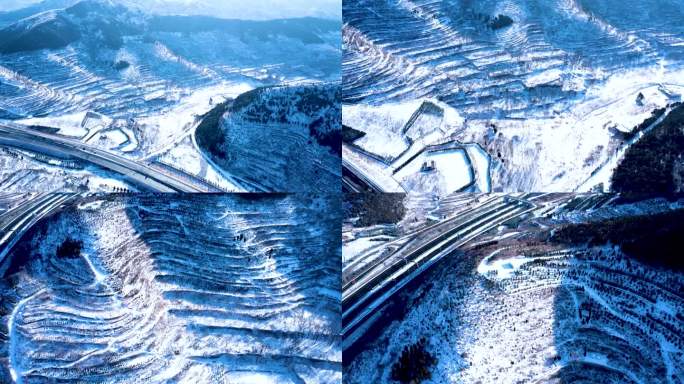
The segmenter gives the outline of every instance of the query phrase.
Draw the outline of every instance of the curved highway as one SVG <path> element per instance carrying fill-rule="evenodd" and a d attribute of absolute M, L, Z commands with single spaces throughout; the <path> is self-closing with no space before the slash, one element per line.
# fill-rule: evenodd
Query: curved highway
<path fill-rule="evenodd" d="M 75 196 L 71 194 L 42 194 L 22 202 L 16 206 L 5 212 L 0 217 L 0 276 L 3 276 L 5 272 L 11 263 L 7 256 L 13 247 L 28 230 L 39 221 L 63 206 Z"/>
<path fill-rule="evenodd" d="M 389 255 L 377 255 L 377 249 L 371 250 L 368 255 L 375 254 L 376 258 L 368 262 L 363 262 L 364 257 L 360 257 L 343 270 L 342 316 L 343 326 L 343 335 L 345 348 L 351 345 L 364 333 L 365 325 L 374 322 L 374 316 L 379 314 L 377 310 L 394 294 L 432 265 L 442 258 L 481 234 L 502 224 L 507 221 L 535 210 L 537 206 L 529 201 L 503 196 L 495 196 L 467 211 L 410 235 L 408 240 L 399 238 L 396 244 L 402 244 Z"/>
<path fill-rule="evenodd" d="M 213 192 L 214 190 L 202 183 L 192 181 L 191 176 L 181 178 L 175 175 L 163 173 L 158 170 L 145 165 L 94 147 L 89 146 L 79 141 L 52 134 L 37 131 L 9 122 L 0 122 L 0 145 L 10 146 L 57 157 L 82 160 L 122 175 L 133 183 L 151 191 L 160 192 Z"/>

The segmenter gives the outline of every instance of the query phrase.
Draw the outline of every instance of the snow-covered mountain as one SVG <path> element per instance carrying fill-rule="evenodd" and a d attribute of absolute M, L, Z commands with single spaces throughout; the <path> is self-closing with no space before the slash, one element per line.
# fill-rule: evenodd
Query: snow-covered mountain
<path fill-rule="evenodd" d="M 339 192 L 341 135 L 341 108 L 339 102 L 339 85 L 334 83 L 320 84 L 309 84 L 259 88 L 241 95 L 233 101 L 218 106 L 205 116 L 196 133 L 197 143 L 218 165 L 248 189 L 296 192 L 310 191 L 335 193 Z"/>
<path fill-rule="evenodd" d="M 68 208 L 33 228 L 11 253 L 12 266 L 0 282 L 0 382 L 103 381 L 110 383 L 165 383 L 266 382 L 341 383 L 341 363 L 339 301 L 339 202 L 333 197 L 266 195 L 140 195 L 133 196 L 109 195 L 76 198 Z M 19 200 L 1 194 L 0 200 Z"/>
<path fill-rule="evenodd" d="M 497 191 L 586 191 L 592 188 L 610 190 L 610 176 L 631 142 L 619 134 L 633 130 L 658 110 L 681 100 L 684 93 L 684 4 L 680 1 L 603 0 L 583 1 L 489 0 L 485 1 L 433 0 L 360 1 L 344 2 L 343 53 L 343 102 L 355 119 L 344 124 L 377 137 L 387 137 L 392 147 L 384 149 L 401 152 L 403 138 L 387 127 L 379 131 L 373 117 L 362 120 L 356 112 L 364 106 L 375 109 L 373 116 L 391 115 L 399 108 L 413 108 L 422 101 L 441 103 L 454 111 L 454 118 L 435 123 L 443 132 L 438 139 L 429 138 L 427 144 L 441 143 L 448 138 L 464 144 L 475 143 L 487 151 L 491 160 L 491 189 Z M 375 154 L 371 147 L 371 137 L 358 144 Z M 370 167 L 374 161 L 368 160 L 357 166 Z M 406 118 L 399 124 L 404 125 L 412 112 L 405 111 Z"/>
<path fill-rule="evenodd" d="M 241 0 L 119 0 L 123 3 L 133 7 L 137 7 L 151 13 L 171 15 L 210 15 L 218 17 L 257 20 L 277 19 L 299 17 L 317 17 L 336 20 L 341 20 L 342 0 L 263 0 L 247 3 Z"/>
<path fill-rule="evenodd" d="M 150 13 L 169 15 L 209 15 L 224 18 L 260 20 L 300 17 L 317 17 L 341 20 L 341 0 L 318 0 L 314 2 L 305 0 L 262 0 L 247 4 L 240 0 L 114 0 L 118 3 Z M 4 0 L 0 6 L 0 21 L 5 14 L 12 13 L 19 14 L 29 9 L 52 9 L 63 8 L 74 4 L 81 0 Z"/>
<path fill-rule="evenodd" d="M 447 254 L 428 269 L 413 268 L 419 275 L 373 310 L 373 317 L 361 329 L 356 346 L 345 350 L 344 382 L 354 384 L 374 382 L 505 383 L 600 383 L 631 382 L 675 384 L 684 381 L 684 264 L 680 255 L 684 225 L 684 200 L 656 199 L 628 202 L 609 194 L 528 194 L 503 195 L 503 197 L 534 204 L 534 211 L 481 234 Z M 346 271 L 379 268 L 417 241 L 427 242 L 436 220 L 453 221 L 452 230 L 464 229 L 460 237 L 475 232 L 490 219 L 483 208 L 502 196 L 459 193 L 438 199 L 416 194 L 405 196 L 401 215 L 385 215 L 393 205 L 385 199 L 369 197 L 345 221 L 343 228 L 343 281 L 370 279 L 369 274 L 354 275 Z M 364 216 L 382 218 L 382 225 L 364 220 Z M 422 254 L 429 257 L 439 253 L 426 246 Z M 470 220 L 479 222 L 471 228 L 463 224 Z M 398 273 L 384 275 L 390 282 Z M 343 297 L 354 295 L 343 291 Z"/>
<path fill-rule="evenodd" d="M 294 18 L 252 20 L 218 17 L 216 12 L 211 15 L 163 15 L 139 6 L 112 0 L 85 0 L 77 2 L 53 0 L 27 8 L 0 14 L 0 73 L 0 119 L 9 119 L 26 126 L 41 127 L 138 161 L 172 168 L 221 186 L 221 190 L 234 191 L 243 189 L 227 178 L 196 148 L 193 137 L 199 118 L 218 104 L 251 89 L 266 86 L 306 83 L 337 82 L 340 76 L 340 20 L 304 16 L 306 11 Z M 54 165 L 52 159 L 37 161 L 13 150 L 0 154 L 0 184 L 19 190 L 79 190 L 110 190 L 115 185 L 123 187 L 109 176 L 95 180 Z M 39 186 L 32 181 L 37 174 L 52 175 Z"/>
<path fill-rule="evenodd" d="M 43 12 L 20 20 L 0 30 L 0 75 L 3 97 L 0 107 L 6 117 L 64 114 L 71 111 L 88 109 L 107 114 L 115 113 L 118 104 L 120 114 L 135 114 L 135 106 L 144 107 L 144 113 L 166 103 L 186 87 L 196 88 L 227 81 L 266 84 L 285 80 L 334 78 L 339 73 L 338 50 L 339 22 L 302 18 L 288 20 L 250 21 L 199 16 L 154 16 L 107 1 L 85 0 L 65 9 Z"/>

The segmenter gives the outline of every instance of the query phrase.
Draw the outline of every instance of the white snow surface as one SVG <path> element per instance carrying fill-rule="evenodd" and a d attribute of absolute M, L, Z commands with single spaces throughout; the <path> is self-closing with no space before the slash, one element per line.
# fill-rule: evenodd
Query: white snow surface
<path fill-rule="evenodd" d="M 9 367 L 18 381 L 29 381 L 36 376 L 57 378 L 100 376 L 105 371 L 109 383 L 169 382 L 237 382 L 256 379 L 271 382 L 337 383 L 341 382 L 341 351 L 339 345 L 339 271 L 334 272 L 340 256 L 333 233 L 339 221 L 335 199 L 319 197 L 276 197 L 252 198 L 239 196 L 197 195 L 178 197 L 144 194 L 133 196 L 94 196 L 75 203 L 81 209 L 64 211 L 47 223 L 43 234 L 27 239 L 33 252 L 15 275 L 17 285 L 3 287 L 2 295 L 11 295 L 16 306 L 10 315 L 9 347 Z M 81 252 L 73 257 L 56 257 L 56 250 L 68 237 L 82 242 Z"/>
<path fill-rule="evenodd" d="M 413 291 L 404 291 L 409 308 L 393 309 L 399 312 L 363 345 L 359 354 L 345 364 L 344 376 L 347 383 L 390 382 L 392 368 L 404 349 L 422 338 L 426 340 L 426 349 L 436 360 L 427 383 L 474 383 L 554 382 L 560 376 L 572 382 L 588 377 L 594 382 L 679 383 L 684 376 L 684 367 L 681 363 L 683 326 L 675 314 L 684 310 L 684 299 L 675 293 L 684 289 L 683 272 L 644 264 L 611 246 L 559 248 L 550 243 L 532 241 L 543 224 L 535 219 L 533 225 L 512 229 L 505 226 L 483 235 L 462 252 L 456 253 L 431 270 Z M 675 207 L 661 200 L 629 206 L 610 206 L 582 211 L 585 220 L 606 218 L 616 215 L 655 213 Z M 532 200 L 542 205 L 565 202 L 567 198 L 594 199 L 597 195 L 576 195 L 556 196 L 539 194 Z M 442 198 L 457 207 L 464 205 L 458 195 Z M 566 221 L 568 217 L 552 214 L 556 219 Z M 638 360 L 646 363 L 637 367 L 633 363 Z M 666 326 L 652 327 L 653 322 Z"/>
<path fill-rule="evenodd" d="M 344 4 L 345 12 L 350 16 L 343 28 L 344 55 L 343 60 L 343 102 L 350 117 L 346 124 L 369 134 L 355 143 L 371 152 L 382 155 L 400 152 L 402 141 L 387 140 L 409 113 L 395 107 L 399 105 L 418 105 L 421 100 L 440 100 L 465 119 L 463 126 L 445 130 L 446 135 L 463 143 L 479 143 L 491 158 L 491 190 L 506 192 L 529 191 L 586 191 L 595 188 L 610 189 L 610 176 L 624 144 L 616 132 L 627 132 L 650 116 L 652 111 L 683 99 L 684 91 L 684 29 L 682 21 L 684 10 L 680 2 L 668 3 L 668 12 L 662 12 L 660 3 L 634 0 L 561 1 L 533 2 L 518 0 L 498 0 L 473 2 L 415 0 L 390 2 L 349 2 Z M 493 31 L 487 25 L 487 20 L 498 15 L 510 16 L 513 24 Z M 641 105 L 636 102 L 639 92 L 645 97 Z M 387 112 L 359 113 L 366 110 Z M 589 177 L 598 171 L 601 177 Z M 381 139 L 390 144 L 383 148 Z"/>

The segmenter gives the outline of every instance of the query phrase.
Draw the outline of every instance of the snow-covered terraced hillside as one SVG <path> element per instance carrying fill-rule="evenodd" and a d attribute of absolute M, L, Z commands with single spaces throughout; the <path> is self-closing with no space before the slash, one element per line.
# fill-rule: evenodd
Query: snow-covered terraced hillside
<path fill-rule="evenodd" d="M 672 230 L 681 218 L 682 199 L 676 202 L 656 199 L 624 204 L 609 194 L 516 194 L 509 197 L 534 203 L 537 207 L 531 216 L 511 221 L 474 239 L 471 243 L 450 255 L 412 286 L 408 286 L 378 314 L 385 324 L 368 335 L 361 347 L 357 346 L 344 364 L 345 383 L 389 382 L 392 376 L 393 367 L 407 347 L 425 338 L 425 351 L 434 358 L 434 363 L 426 366 L 431 382 L 482 383 L 519 382 L 552 383 L 680 383 L 684 378 L 684 321 L 684 274 L 673 251 L 665 255 L 659 250 L 637 256 L 626 253 L 631 238 L 620 239 L 621 245 L 569 243 L 556 235 L 578 223 L 596 223 L 598 230 L 623 230 L 637 217 L 650 217 L 655 228 L 633 228 L 632 231 L 651 233 L 655 237 Z M 433 214 L 457 216 L 470 205 L 489 195 L 456 194 L 442 200 Z M 355 228 L 356 239 L 344 243 L 343 248 L 357 248 L 363 240 L 372 240 L 380 253 L 385 246 L 369 228 Z M 421 196 L 407 196 L 406 207 L 421 212 L 426 206 Z M 418 217 L 409 211 L 405 217 Z"/>
<path fill-rule="evenodd" d="M 0 107 L 5 118 L 64 114 L 92 110 L 114 117 L 121 117 L 158 112 L 175 103 L 180 96 L 190 94 L 194 90 L 212 85 L 231 83 L 268 84 L 274 82 L 304 78 L 323 79 L 333 78 L 334 68 L 330 62 L 340 55 L 334 51 L 335 36 L 323 36 L 329 43 L 307 44 L 283 37 L 283 41 L 244 41 L 221 30 L 194 34 L 188 37 L 172 32 L 159 32 L 151 36 L 126 36 L 123 46 L 117 50 L 88 46 L 87 42 L 78 42 L 61 49 L 0 55 L 0 75 L 3 98 Z M 321 58 L 317 65 L 307 67 L 302 52 Z"/>
<path fill-rule="evenodd" d="M 394 114 L 391 124 L 401 121 L 415 103 L 426 100 L 442 103 L 457 112 L 453 119 L 444 119 L 448 136 L 463 143 L 478 143 L 491 157 L 491 191 L 571 191 L 610 190 L 610 175 L 632 141 L 621 136 L 620 132 L 630 132 L 657 110 L 682 100 L 684 93 L 684 4 L 680 1 L 648 1 L 626 0 L 574 1 L 500 0 L 482 1 L 440 0 L 402 0 L 368 1 L 344 2 L 343 53 L 343 110 L 354 118 L 345 124 L 368 135 L 355 144 L 371 146 L 373 137 L 390 137 L 388 147 L 369 151 L 374 154 L 400 151 L 401 144 L 392 132 L 395 126 L 383 126 L 382 116 Z M 359 116 L 359 108 L 368 110 Z"/>
<path fill-rule="evenodd" d="M 55 27 L 46 38 L 57 38 L 73 30 L 81 36 L 67 45 L 57 44 L 48 49 L 34 49 L 26 43 L 19 48 L 13 47 L 0 56 L 1 99 L 0 104 L 1 117 L 10 118 L 65 114 L 90 110 L 115 118 L 126 118 L 157 113 L 176 103 L 179 97 L 210 86 L 247 83 L 253 86 L 302 79 L 329 79 L 339 77 L 339 22 L 319 19 L 300 19 L 251 22 L 247 21 L 192 17 L 154 16 L 127 9 L 105 1 L 85 0 L 65 10 L 55 10 L 20 20 L 1 31 L 9 38 L 16 36 L 15 29 L 21 28 L 35 34 L 48 22 L 43 15 L 62 18 L 70 22 L 71 27 Z M 107 26 L 115 26 L 121 30 L 109 31 Z M 306 24 L 306 33 L 301 31 Z"/>
<path fill-rule="evenodd" d="M 510 114 L 548 108 L 558 102 L 573 97 L 582 92 L 585 86 L 609 74 L 633 67 L 659 65 L 669 68 L 681 68 L 684 55 L 684 4 L 677 1 L 646 1 L 628 0 L 576 1 L 494 0 L 490 1 L 410 0 L 362 1 L 344 2 L 344 49 L 343 72 L 345 101 L 374 103 L 428 97 L 438 98 L 472 117 L 489 117 L 498 113 Z M 512 19 L 512 25 L 493 28 L 491 19 L 502 14 Z"/>
<path fill-rule="evenodd" d="M 219 104 L 252 89 L 266 86 L 340 81 L 340 21 L 314 17 L 256 20 L 227 19 L 193 15 L 176 16 L 148 10 L 120 0 L 51 0 L 40 4 L 9 12 L 0 12 L 0 125 L 5 120 L 68 137 L 154 168 L 161 168 L 212 186 L 212 190 L 236 192 L 254 189 L 242 185 L 216 167 L 195 145 L 193 135 L 203 116 Z M 30 191 L 90 191 L 135 190 L 139 188 L 118 175 L 107 175 L 100 169 L 75 172 L 60 164 L 60 160 L 42 154 L 17 162 L 17 153 L 0 153 L 0 162 L 11 165 L 0 180 L 0 184 L 19 185 Z M 59 171 L 45 183 L 40 185 L 30 180 L 47 172 L 46 162 Z M 268 155 L 271 148 L 261 148 L 258 142 L 251 142 L 255 147 L 246 149 Z M 69 166 L 81 169 L 90 165 L 83 163 Z"/>
<path fill-rule="evenodd" d="M 328 383 L 341 381 L 340 318 L 340 296 L 339 203 L 333 199 L 309 196 L 263 195 L 187 195 L 171 198 L 158 195 L 120 196 L 82 198 L 74 203 L 75 208 L 59 214 L 28 234 L 11 255 L 15 262 L 1 282 L 0 382 L 15 380 L 22 383 L 104 381 L 110 383 L 173 382 L 185 383 L 284 382 Z"/>
<path fill-rule="evenodd" d="M 246 190 L 292 192 L 339 192 L 341 131 L 341 108 L 339 102 L 339 85 L 335 83 L 315 85 L 303 85 L 262 88 L 240 95 L 212 125 L 203 123 L 197 131 L 197 145 L 226 172 L 236 179 L 236 183 Z"/>

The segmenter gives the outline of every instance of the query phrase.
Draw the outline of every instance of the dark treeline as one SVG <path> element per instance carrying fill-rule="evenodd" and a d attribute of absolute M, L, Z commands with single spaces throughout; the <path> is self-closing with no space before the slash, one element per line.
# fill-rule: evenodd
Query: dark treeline
<path fill-rule="evenodd" d="M 402 383 L 420 383 L 431 378 L 431 367 L 436 364 L 437 360 L 426 348 L 426 339 L 422 337 L 419 341 L 411 345 L 405 346 L 397 362 L 392 366 L 391 375 L 392 380 Z"/>
<path fill-rule="evenodd" d="M 359 218 L 357 225 L 362 226 L 367 226 L 379 224 L 391 224 L 399 222 L 404 216 L 406 212 L 404 204 L 405 194 L 397 193 L 363 193 L 353 194 L 344 194 L 345 208 L 345 218 Z"/>
<path fill-rule="evenodd" d="M 684 105 L 678 104 L 660 124 L 647 133 L 627 150 L 623 159 L 617 167 L 612 177 L 612 190 L 620 193 L 627 200 L 641 199 L 652 196 L 670 196 L 676 193 L 681 186 L 674 172 L 676 163 L 684 163 Z M 655 120 L 653 116 L 646 121 L 651 122 Z"/>
<path fill-rule="evenodd" d="M 197 143 L 201 148 L 205 148 L 210 151 L 213 155 L 225 160 L 227 155 L 222 145 L 224 141 L 224 137 L 220 127 L 221 118 L 232 105 L 234 101 L 230 100 L 218 104 L 201 117 L 201 121 L 195 132 Z"/>
<path fill-rule="evenodd" d="M 555 232 L 550 240 L 566 244 L 578 245 L 582 244 L 595 245 L 612 244 L 619 245 L 625 254 L 650 265 L 660 266 L 684 271 L 684 257 L 681 252 L 684 247 L 684 208 L 668 212 L 651 215 L 629 216 L 589 223 L 571 224 L 562 227 Z"/>

